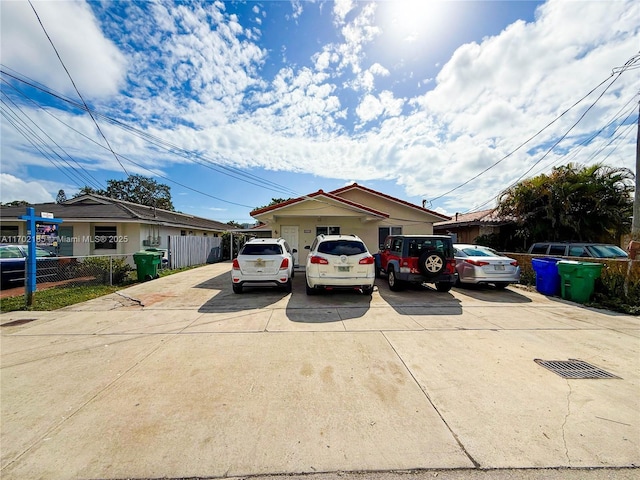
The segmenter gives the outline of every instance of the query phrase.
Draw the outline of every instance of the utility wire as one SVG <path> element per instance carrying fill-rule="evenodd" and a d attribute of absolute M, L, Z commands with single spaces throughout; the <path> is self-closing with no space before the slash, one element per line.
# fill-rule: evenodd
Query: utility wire
<path fill-rule="evenodd" d="M 102 186 L 98 180 L 94 177 L 76 160 L 60 145 L 30 118 L 7 94 L 3 90 L 2 94 L 13 104 L 15 108 L 39 130 L 54 144 L 72 161 L 85 173 L 81 174 L 84 179 L 85 184 L 90 184 L 93 188 L 101 189 Z M 52 148 L 50 149 L 71 168 L 77 170 L 64 159 Z M 0 79 L 5 83 L 7 83 L 5 79 Z M 8 85 L 13 88 L 9 83 Z"/>
<path fill-rule="evenodd" d="M 503 161 L 511 156 L 532 140 L 538 136 L 571 110 L 588 97 L 605 83 L 613 76 L 617 74 L 617 76 L 612 83 L 614 83 L 621 74 L 630 69 L 639 68 L 640 66 L 634 64 L 640 60 L 640 54 L 636 54 L 627 61 L 624 66 L 613 69 L 612 74 L 601 82 L 589 92 L 571 106 L 548 124 L 509 153 L 491 165 L 461 184 L 446 192 L 429 200 L 431 203 L 455 191 L 471 182 L 496 166 Z M 611 86 L 610 84 L 605 91 Z M 598 100 L 603 95 L 601 94 Z"/>
<path fill-rule="evenodd" d="M 87 104 L 76 85 L 71 75 L 63 61 L 59 53 L 41 20 L 35 8 L 30 0 L 28 0 L 31 7 L 42 29 L 54 50 L 61 64 L 68 76 L 74 88 L 77 93 L 99 132 L 116 160 L 128 177 L 129 173 L 121 162 L 116 154 L 113 150 L 109 142 L 91 112 Z"/>

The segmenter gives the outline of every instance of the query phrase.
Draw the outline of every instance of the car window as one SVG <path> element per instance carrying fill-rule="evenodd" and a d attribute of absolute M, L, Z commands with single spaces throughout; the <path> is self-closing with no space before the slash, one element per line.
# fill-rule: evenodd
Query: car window
<path fill-rule="evenodd" d="M 438 238 L 428 238 L 424 239 L 412 239 L 409 244 L 408 256 L 413 257 L 419 257 L 424 252 L 438 252 L 448 257 L 452 256 L 451 244 Z"/>
<path fill-rule="evenodd" d="M 570 246 L 569 251 L 569 256 L 580 257 L 589 257 L 590 255 L 587 251 L 584 246 Z"/>
<path fill-rule="evenodd" d="M 403 240 L 400 238 L 397 238 L 393 239 L 391 250 L 398 253 L 401 253 L 402 251 Z"/>
<path fill-rule="evenodd" d="M 549 249 L 549 254 L 552 255 L 565 255 L 566 247 L 566 245 L 551 245 Z"/>
<path fill-rule="evenodd" d="M 495 255 L 491 253 L 482 249 L 474 248 L 466 248 L 462 250 L 465 252 L 463 253 L 465 253 L 470 256 L 493 256 Z"/>
<path fill-rule="evenodd" d="M 21 250 L 17 247 L 9 246 L 5 246 L 0 248 L 0 258 L 23 258 L 23 257 Z"/>
<path fill-rule="evenodd" d="M 50 251 L 40 248 L 36 247 L 36 257 L 49 257 L 54 256 Z"/>
<path fill-rule="evenodd" d="M 534 245 L 531 249 L 531 254 L 546 254 L 548 244 L 534 244 Z"/>
<path fill-rule="evenodd" d="M 606 258 L 627 257 L 627 253 L 619 247 L 611 245 L 592 245 L 588 248 L 590 248 L 594 254 L 593 256 L 597 258 Z"/>
<path fill-rule="evenodd" d="M 319 243 L 318 252 L 333 255 L 346 255 L 348 256 L 361 254 L 367 252 L 366 246 L 361 241 L 347 240 L 330 240 Z"/>
<path fill-rule="evenodd" d="M 282 255 L 282 247 L 277 244 L 270 244 L 260 243 L 258 244 L 245 244 L 240 253 L 240 255 Z"/>

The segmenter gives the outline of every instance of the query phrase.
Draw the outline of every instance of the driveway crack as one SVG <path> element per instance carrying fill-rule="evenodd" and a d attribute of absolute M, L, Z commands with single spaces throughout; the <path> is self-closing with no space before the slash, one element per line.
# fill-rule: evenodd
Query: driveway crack
<path fill-rule="evenodd" d="M 566 432 L 565 428 L 569 417 L 571 413 L 571 403 L 570 398 L 572 393 L 572 389 L 569 380 L 567 380 L 567 383 L 569 390 L 567 394 L 567 411 L 565 416 L 561 427 L 562 429 L 562 434 L 563 442 L 565 450 L 565 454 L 568 462 L 571 464 L 571 460 L 569 455 L 567 443 L 566 438 Z"/>
<path fill-rule="evenodd" d="M 383 336 L 407 371 L 430 404 L 439 417 L 451 434 L 461 450 L 467 457 L 476 469 L 482 467 L 467 450 L 458 436 L 446 420 L 433 401 L 430 397 L 425 388 L 423 388 L 418 380 L 402 358 L 384 332 L 381 332 Z"/>

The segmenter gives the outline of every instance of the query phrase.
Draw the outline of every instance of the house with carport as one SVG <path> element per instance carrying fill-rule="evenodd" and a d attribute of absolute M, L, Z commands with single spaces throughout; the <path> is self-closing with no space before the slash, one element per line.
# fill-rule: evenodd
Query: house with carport
<path fill-rule="evenodd" d="M 277 204 L 254 210 L 249 214 L 272 231 L 272 237 L 283 237 L 292 248 L 298 251 L 296 261 L 297 265 L 305 265 L 307 252 L 304 247 L 310 246 L 317 235 L 324 234 L 353 234 L 359 236 L 365 243 L 370 252 L 376 253 L 388 234 L 433 234 L 433 223 L 451 219 L 450 217 L 354 183 L 336 190 L 328 192 L 321 190 Z"/>

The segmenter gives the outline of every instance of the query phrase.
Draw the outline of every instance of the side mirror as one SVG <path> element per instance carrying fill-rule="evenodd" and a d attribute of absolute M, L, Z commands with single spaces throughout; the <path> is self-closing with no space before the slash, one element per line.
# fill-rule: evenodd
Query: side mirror
<path fill-rule="evenodd" d="M 298 250 L 296 249 L 292 249 L 292 253 L 294 253 L 294 254 L 298 252 Z"/>
<path fill-rule="evenodd" d="M 379 246 L 379 250 L 384 250 L 384 244 L 380 244 Z"/>
<path fill-rule="evenodd" d="M 310 250 L 310 246 L 308 245 L 303 248 L 306 250 Z"/>

